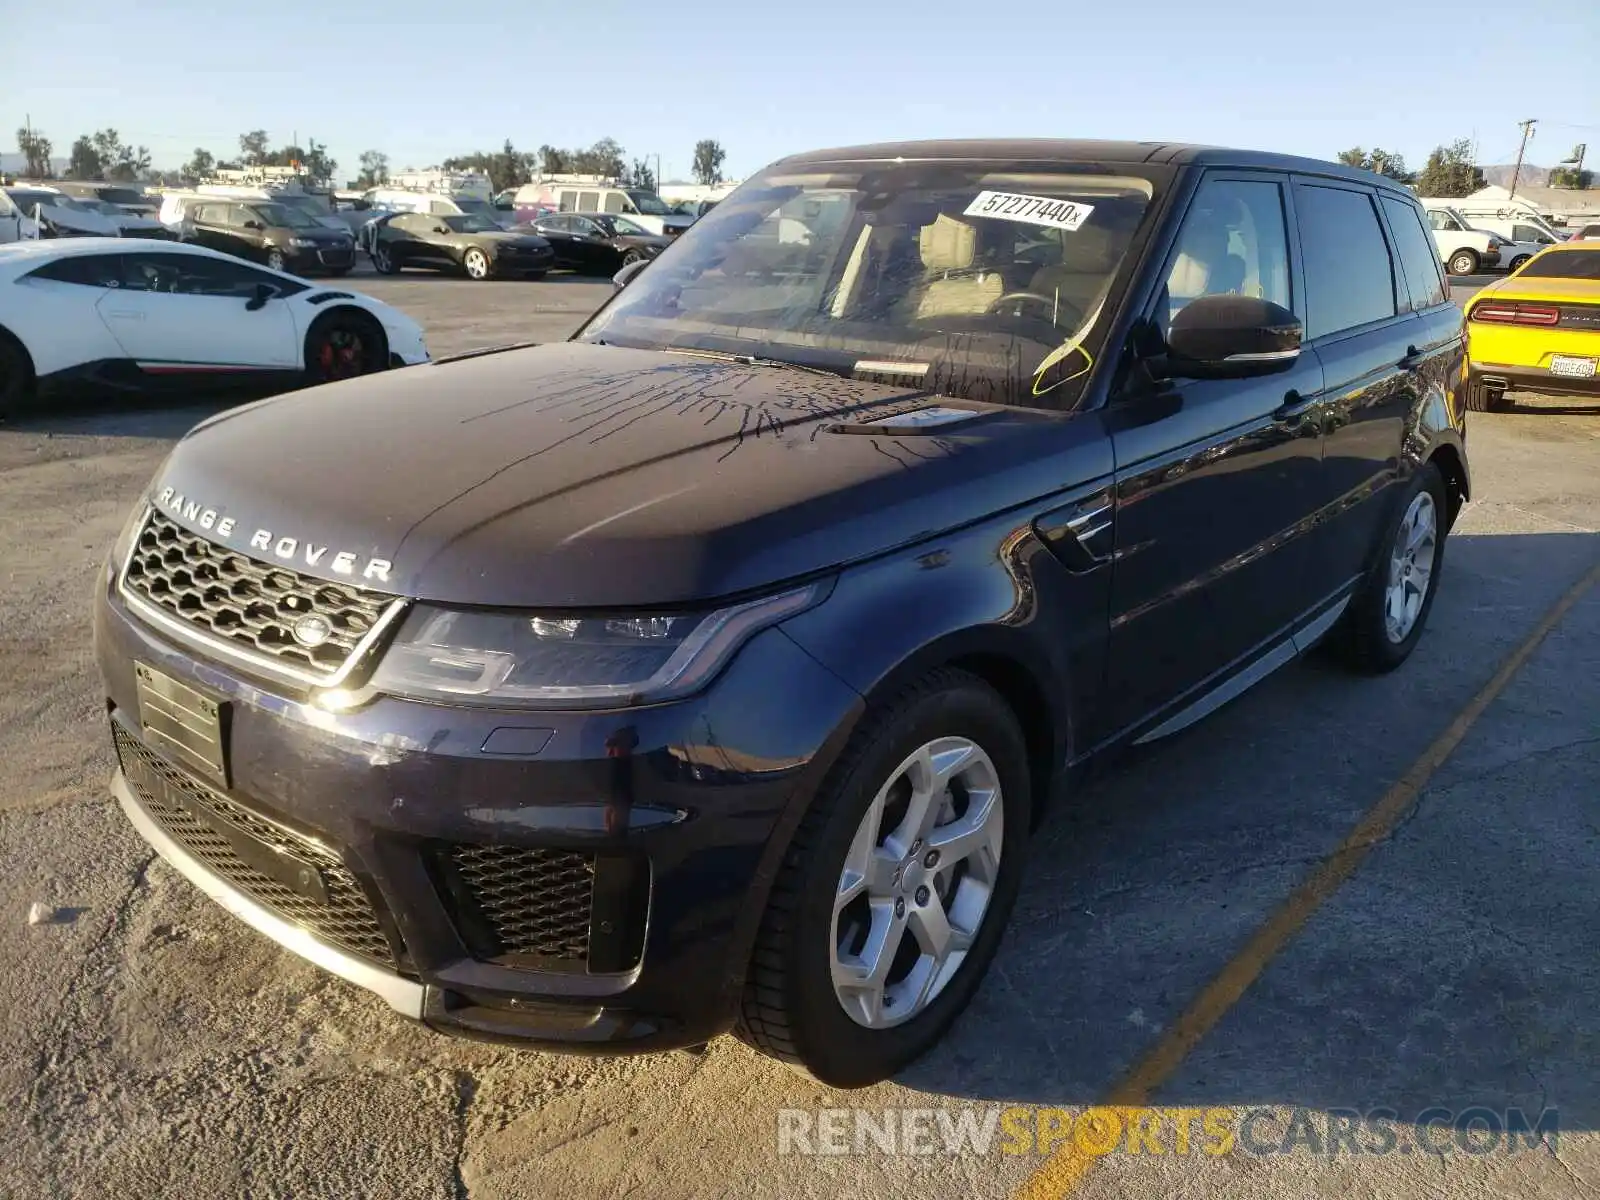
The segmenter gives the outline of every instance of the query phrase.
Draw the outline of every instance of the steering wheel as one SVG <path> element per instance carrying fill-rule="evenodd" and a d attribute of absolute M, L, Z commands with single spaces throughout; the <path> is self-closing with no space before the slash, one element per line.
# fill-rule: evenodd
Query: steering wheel
<path fill-rule="evenodd" d="M 1055 297 L 1025 290 L 1004 293 L 988 306 L 987 313 L 1000 314 L 1008 304 L 1015 304 L 1019 311 L 1025 305 L 1039 306 L 1047 310 L 1046 318 L 1057 327 L 1076 328 L 1082 321 L 1083 314 L 1072 305 Z"/>

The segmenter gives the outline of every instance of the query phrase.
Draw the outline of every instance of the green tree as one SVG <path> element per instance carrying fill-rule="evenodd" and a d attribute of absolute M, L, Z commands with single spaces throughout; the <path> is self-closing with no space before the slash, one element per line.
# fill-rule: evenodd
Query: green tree
<path fill-rule="evenodd" d="M 48 178 L 51 174 L 50 158 L 52 149 L 52 142 L 42 134 L 25 125 L 17 130 L 17 144 L 26 161 L 26 175 L 35 178 Z"/>
<path fill-rule="evenodd" d="M 696 143 L 693 159 L 692 173 L 698 182 L 706 186 L 714 186 L 722 181 L 721 169 L 725 159 L 725 151 L 716 139 L 703 139 Z"/>
<path fill-rule="evenodd" d="M 1414 176 L 1407 170 L 1403 155 L 1376 148 L 1369 152 L 1358 146 L 1338 154 L 1338 161 L 1346 165 L 1374 172 L 1405 183 L 1411 182 Z"/>
<path fill-rule="evenodd" d="M 70 151 L 67 173 L 68 178 L 78 180 L 98 180 L 103 177 L 104 163 L 93 139 L 88 135 L 80 135 L 74 142 Z"/>
<path fill-rule="evenodd" d="M 630 186 L 652 192 L 657 190 L 657 180 L 647 161 L 639 158 L 634 158 L 629 175 Z"/>
<path fill-rule="evenodd" d="M 1593 172 L 1585 169 L 1580 171 L 1575 165 L 1552 168 L 1549 178 L 1549 187 L 1584 189 L 1590 188 L 1593 181 Z"/>
<path fill-rule="evenodd" d="M 544 174 L 559 174 L 568 172 L 566 152 L 548 144 L 540 147 L 538 154 L 540 169 Z"/>
<path fill-rule="evenodd" d="M 1462 139 L 1445 146 L 1437 146 L 1430 154 L 1425 166 L 1416 176 L 1415 185 L 1418 194 L 1425 197 L 1456 198 L 1468 196 L 1485 185 L 1484 174 L 1472 163 L 1472 150 L 1470 141 Z"/>
<path fill-rule="evenodd" d="M 362 189 L 380 186 L 388 181 L 389 173 L 389 160 L 386 154 L 377 150 L 368 150 L 361 153 L 359 161 L 360 171 L 355 182 L 355 186 Z"/>
<path fill-rule="evenodd" d="M 217 165 L 214 156 L 207 149 L 196 147 L 190 161 L 183 166 L 179 173 L 185 180 L 197 182 L 209 177 L 214 171 Z"/>
<path fill-rule="evenodd" d="M 266 131 L 257 129 L 240 135 L 238 139 L 241 160 L 246 166 L 259 165 L 269 165 L 270 149 L 270 140 Z"/>

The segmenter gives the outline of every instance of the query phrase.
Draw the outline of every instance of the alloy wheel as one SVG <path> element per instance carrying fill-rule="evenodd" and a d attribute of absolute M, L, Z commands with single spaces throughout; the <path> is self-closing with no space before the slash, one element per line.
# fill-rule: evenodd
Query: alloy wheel
<path fill-rule="evenodd" d="M 846 855 L 833 902 L 831 966 L 835 996 L 847 1015 L 859 1025 L 878 1030 L 901 1024 L 925 1010 L 956 975 L 980 931 L 998 879 L 1003 846 L 1004 814 L 999 775 L 987 752 L 966 737 L 943 737 L 922 746 L 899 765 L 869 804 Z"/>
<path fill-rule="evenodd" d="M 365 373 L 366 359 L 366 347 L 361 334 L 355 330 L 341 327 L 330 330 L 324 338 L 318 353 L 318 366 L 323 378 L 330 381 L 351 378 Z"/>
<path fill-rule="evenodd" d="M 489 272 L 488 261 L 483 252 L 479 250 L 473 249 L 467 252 L 462 261 L 467 274 L 474 280 L 480 280 L 486 278 Z"/>
<path fill-rule="evenodd" d="M 1437 508 L 1430 492 L 1422 491 L 1413 498 L 1397 531 L 1392 550 L 1384 606 L 1385 633 L 1391 642 L 1398 646 L 1411 634 L 1428 594 L 1434 567 L 1438 538 Z"/>

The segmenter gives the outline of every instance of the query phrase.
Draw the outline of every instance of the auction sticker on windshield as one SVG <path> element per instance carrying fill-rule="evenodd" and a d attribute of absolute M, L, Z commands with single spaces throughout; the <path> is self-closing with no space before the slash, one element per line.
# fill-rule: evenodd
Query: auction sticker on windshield
<path fill-rule="evenodd" d="M 1076 232 L 1093 211 L 1093 206 L 1047 197 L 982 190 L 965 210 L 964 215 L 1006 219 Z"/>

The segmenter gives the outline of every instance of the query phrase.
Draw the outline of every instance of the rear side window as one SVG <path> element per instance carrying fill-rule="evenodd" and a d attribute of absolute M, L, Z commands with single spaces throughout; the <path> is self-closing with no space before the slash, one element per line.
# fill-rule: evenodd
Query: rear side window
<path fill-rule="evenodd" d="M 604 196 L 603 211 L 614 214 L 630 211 L 637 211 L 624 195 L 619 192 L 606 192 Z"/>
<path fill-rule="evenodd" d="M 1298 184 L 1294 189 L 1306 280 L 1307 340 L 1320 338 L 1396 315 L 1392 262 L 1371 197 L 1363 192 L 1326 186 Z"/>
<path fill-rule="evenodd" d="M 1415 208 L 1402 200 L 1384 197 L 1382 201 L 1404 270 L 1408 292 L 1413 308 L 1420 310 L 1444 303 L 1448 297 L 1436 245 L 1430 233 L 1424 229 Z"/>
<path fill-rule="evenodd" d="M 593 191 L 579 192 L 577 210 L 581 212 L 597 211 L 599 198 L 598 193 Z"/>
<path fill-rule="evenodd" d="M 44 265 L 29 273 L 28 277 L 99 288 L 119 287 L 122 283 L 119 255 L 86 255 L 60 259 Z"/>

